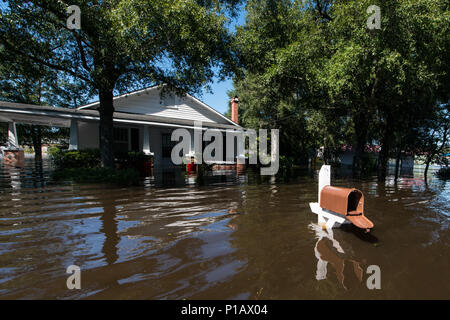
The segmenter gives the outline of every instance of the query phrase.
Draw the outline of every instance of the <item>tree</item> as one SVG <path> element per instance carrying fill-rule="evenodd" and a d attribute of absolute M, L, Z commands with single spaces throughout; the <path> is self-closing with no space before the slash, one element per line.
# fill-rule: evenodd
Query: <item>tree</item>
<path fill-rule="evenodd" d="M 332 19 L 325 19 L 322 27 L 327 38 L 329 50 L 325 51 L 326 58 L 316 78 L 328 94 L 329 103 L 339 108 L 347 108 L 354 124 L 356 148 L 356 168 L 360 168 L 365 144 L 376 139 L 381 147 L 378 162 L 378 179 L 385 180 L 387 163 L 391 153 L 393 138 L 395 134 L 411 114 L 422 116 L 425 108 L 436 101 L 440 93 L 449 94 L 444 88 L 448 80 L 448 73 L 441 70 L 448 70 L 448 61 L 444 60 L 448 53 L 445 44 L 448 40 L 444 33 L 448 28 L 448 20 L 444 19 L 448 12 L 445 5 L 439 1 L 364 1 L 333 1 L 327 14 Z M 366 26 L 367 15 L 364 11 L 372 4 L 379 5 L 382 13 L 381 30 L 368 30 Z M 375 130 L 375 135 L 369 135 L 371 129 Z"/>
<path fill-rule="evenodd" d="M 87 101 L 85 89 L 76 83 L 67 84 L 67 79 L 63 78 L 63 74 L 53 71 L 47 67 L 25 61 L 18 61 L 2 48 L 0 48 L 0 59 L 2 62 L 0 65 L 0 100 L 20 103 L 40 105 L 49 105 L 67 107 L 74 107 L 68 93 L 69 92 L 83 102 Z M 50 127 L 32 124 L 18 124 L 17 129 L 21 144 L 26 145 L 33 146 L 35 153 L 35 160 L 39 163 L 42 159 L 42 155 L 41 148 L 43 139 L 48 142 L 53 141 L 68 133 L 66 129 Z"/>
<path fill-rule="evenodd" d="M 222 78 L 230 73 L 233 60 L 231 49 L 232 39 L 226 28 L 226 10 L 235 7 L 240 1 L 148 0 L 68 1 L 10 0 L 7 9 L 1 11 L 0 28 L 0 42 L 4 49 L 18 60 L 25 60 L 63 73 L 76 81 L 80 81 L 99 97 L 100 133 L 100 147 L 103 166 L 110 167 L 114 166 L 113 149 L 113 100 L 114 92 L 121 92 L 140 86 L 151 84 L 166 84 L 165 90 L 173 89 L 179 92 L 197 91 L 214 77 L 213 69 L 218 67 Z M 68 29 L 66 22 L 69 15 L 65 12 L 69 5 L 78 5 L 81 11 L 81 29 Z"/>
<path fill-rule="evenodd" d="M 293 94 L 287 96 L 282 86 L 270 79 L 269 71 L 276 63 L 277 51 L 289 44 L 298 27 L 297 26 L 298 17 L 292 9 L 295 5 L 291 1 L 285 0 L 278 1 L 274 0 L 256 1 L 247 1 L 246 7 L 247 13 L 245 26 L 238 27 L 236 35 L 236 43 L 239 61 L 242 68 L 241 72 L 236 73 L 234 80 L 235 91 L 229 92 L 230 96 L 238 95 L 240 100 L 239 117 L 241 124 L 247 127 L 256 129 L 261 128 L 275 128 L 280 129 L 280 153 L 289 156 L 295 156 L 297 162 L 306 162 L 308 155 L 306 151 L 310 146 L 306 130 L 306 124 L 304 115 L 305 111 Z"/>
<path fill-rule="evenodd" d="M 276 118 L 280 107 L 285 105 L 302 120 L 312 119 L 308 112 L 319 112 L 323 122 L 317 126 L 329 128 L 331 135 L 322 131 L 323 146 L 333 149 L 342 139 L 356 147 L 355 172 L 360 172 L 364 165 L 364 150 L 367 143 L 378 143 L 381 147 L 378 162 L 378 179 L 385 180 L 388 160 L 394 150 L 401 149 L 396 143 L 403 144 L 401 137 L 410 136 L 412 128 L 418 127 L 429 118 L 429 106 L 435 105 L 437 101 L 447 101 L 449 97 L 448 58 L 449 38 L 446 31 L 449 27 L 448 4 L 437 0 L 374 1 L 364 0 L 339 1 L 335 0 L 285 1 L 266 0 L 259 4 L 250 0 L 249 16 L 237 35 L 244 72 L 243 80 L 238 77 L 235 82 L 254 83 L 257 78 L 258 84 L 246 87 L 256 87 L 261 92 L 271 92 L 269 98 L 256 95 L 252 113 L 257 120 L 268 114 Z M 381 29 L 369 30 L 366 23 L 369 16 L 366 11 L 369 6 L 375 4 L 381 8 Z M 260 44 L 258 39 L 272 39 L 265 45 Z M 267 105 L 271 105 L 273 112 L 268 112 Z M 270 104 L 262 100 L 271 98 Z"/>
<path fill-rule="evenodd" d="M 450 146 L 449 140 L 450 130 L 450 103 L 445 104 L 439 104 L 432 115 L 433 117 L 427 120 L 423 127 L 417 129 L 417 144 L 419 148 L 425 156 L 425 165 L 424 176 L 426 181 L 430 163 L 438 159 L 441 154 Z"/>

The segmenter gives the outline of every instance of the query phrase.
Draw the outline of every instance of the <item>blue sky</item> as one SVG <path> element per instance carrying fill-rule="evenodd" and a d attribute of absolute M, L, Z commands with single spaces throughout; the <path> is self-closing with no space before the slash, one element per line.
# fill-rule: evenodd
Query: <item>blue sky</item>
<path fill-rule="evenodd" d="M 202 96 L 198 96 L 199 99 L 221 113 L 225 113 L 228 108 L 228 100 L 230 100 L 227 94 L 228 91 L 233 89 L 232 79 L 228 79 L 225 81 L 219 82 L 216 76 L 214 83 L 210 84 L 211 89 L 213 93 L 208 93 L 204 92 Z M 243 25 L 245 21 L 246 11 L 242 8 L 241 8 L 238 16 L 231 21 L 230 26 L 230 31 L 234 32 L 236 27 L 236 26 Z"/>

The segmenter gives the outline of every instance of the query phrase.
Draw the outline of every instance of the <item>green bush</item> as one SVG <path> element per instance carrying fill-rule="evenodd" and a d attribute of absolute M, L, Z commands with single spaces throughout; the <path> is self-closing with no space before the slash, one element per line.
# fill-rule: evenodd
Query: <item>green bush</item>
<path fill-rule="evenodd" d="M 441 168 L 435 173 L 437 177 L 443 180 L 447 180 L 450 179 L 450 167 L 445 167 Z"/>
<path fill-rule="evenodd" d="M 47 153 L 52 157 L 60 152 L 61 152 L 62 148 L 59 147 L 55 145 L 53 145 L 48 148 Z"/>
<path fill-rule="evenodd" d="M 101 162 L 100 157 L 100 152 L 98 149 L 86 150 L 62 150 L 58 148 L 51 151 L 52 160 L 56 167 L 61 169 L 66 168 L 95 168 L 100 167 Z"/>
<path fill-rule="evenodd" d="M 55 170 L 52 174 L 52 178 L 57 181 L 64 181 L 87 182 L 131 182 L 139 180 L 140 175 L 138 169 L 129 169 L 119 170 L 112 168 L 67 168 L 65 169 L 61 169 Z"/>
<path fill-rule="evenodd" d="M 26 146 L 24 149 L 24 153 L 27 154 L 34 154 L 34 149 L 32 147 Z"/>
<path fill-rule="evenodd" d="M 152 157 L 140 152 L 123 152 L 115 154 L 116 168 L 101 168 L 101 157 L 99 149 L 83 150 L 63 150 L 56 147 L 49 151 L 53 162 L 56 168 L 52 175 L 53 180 L 69 180 L 77 182 L 125 182 L 134 181 L 138 179 L 143 168 L 143 163 L 151 160 Z"/>

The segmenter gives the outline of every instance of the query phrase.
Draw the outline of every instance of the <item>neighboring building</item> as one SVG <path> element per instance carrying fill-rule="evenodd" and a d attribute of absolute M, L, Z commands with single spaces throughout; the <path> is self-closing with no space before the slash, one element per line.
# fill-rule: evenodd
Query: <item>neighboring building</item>
<path fill-rule="evenodd" d="M 345 145 L 341 147 L 340 152 L 338 156 L 338 160 L 341 165 L 353 166 L 354 159 L 356 154 L 354 148 L 350 145 Z M 408 154 L 403 154 L 401 160 L 400 164 L 400 168 L 404 170 L 412 169 L 414 166 L 414 155 L 407 153 Z M 369 154 L 374 155 L 373 156 L 377 162 L 379 154 L 381 149 L 379 145 L 365 145 L 365 152 Z M 391 159 L 389 163 L 391 165 L 395 165 L 395 159 Z"/>
<path fill-rule="evenodd" d="M 343 146 L 341 149 L 341 151 L 338 156 L 338 160 L 341 165 L 343 165 L 352 166 L 354 161 L 355 153 L 352 149 L 352 147 L 350 146 Z"/>
<path fill-rule="evenodd" d="M 194 122 L 201 121 L 203 129 L 213 128 L 222 131 L 243 129 L 239 125 L 191 95 L 180 96 L 168 93 L 161 96 L 161 87 L 156 86 L 114 97 L 114 150 L 119 151 L 140 151 L 154 156 L 154 167 L 165 167 L 171 165 L 170 157 L 171 149 L 176 142 L 171 142 L 171 134 L 174 129 L 184 128 L 191 132 L 192 137 L 190 154 L 193 153 Z M 70 109 L 5 102 L 0 102 L 0 121 L 10 122 L 10 128 L 15 128 L 15 123 L 28 123 L 61 127 L 70 127 L 70 149 L 90 149 L 99 148 L 99 114 L 97 110 L 99 102 L 92 103 L 75 109 Z M 237 113 L 237 101 L 234 105 L 236 115 Z M 11 129 L 11 135 L 15 136 L 15 130 Z M 18 146 L 18 140 L 16 135 L 14 140 Z"/>
<path fill-rule="evenodd" d="M 414 155 L 408 154 L 402 156 L 400 164 L 400 167 L 404 169 L 409 169 L 414 168 Z"/>
<path fill-rule="evenodd" d="M 343 147 L 342 145 L 340 152 L 338 156 L 338 162 L 342 165 L 353 166 L 353 164 L 356 153 L 352 145 L 345 145 Z M 366 145 L 365 148 L 365 152 L 371 154 L 373 154 L 376 159 L 378 159 L 378 154 L 381 148 L 377 145 Z"/>

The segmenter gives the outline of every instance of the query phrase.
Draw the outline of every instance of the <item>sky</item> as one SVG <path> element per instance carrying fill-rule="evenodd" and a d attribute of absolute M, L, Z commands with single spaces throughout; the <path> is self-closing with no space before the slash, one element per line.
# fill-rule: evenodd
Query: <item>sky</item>
<path fill-rule="evenodd" d="M 198 96 L 199 99 L 213 108 L 223 114 L 227 111 L 228 107 L 228 103 L 230 99 L 227 94 L 228 91 L 233 89 L 232 79 L 228 79 L 225 81 L 219 82 L 216 76 L 214 83 L 210 84 L 211 89 L 212 93 L 203 92 L 203 96 Z M 246 12 L 243 7 L 242 9 L 240 9 L 238 17 L 234 18 L 229 27 L 230 31 L 234 32 L 236 27 L 236 26 L 243 25 L 245 21 Z"/>
<path fill-rule="evenodd" d="M 211 87 L 212 93 L 203 93 L 203 96 L 198 96 L 199 99 L 205 103 L 219 112 L 223 114 L 227 111 L 228 107 L 228 100 L 230 100 L 227 94 L 228 91 L 233 89 L 233 84 L 231 79 L 227 79 L 226 81 L 218 82 L 216 78 L 214 83 L 210 85 Z"/>

